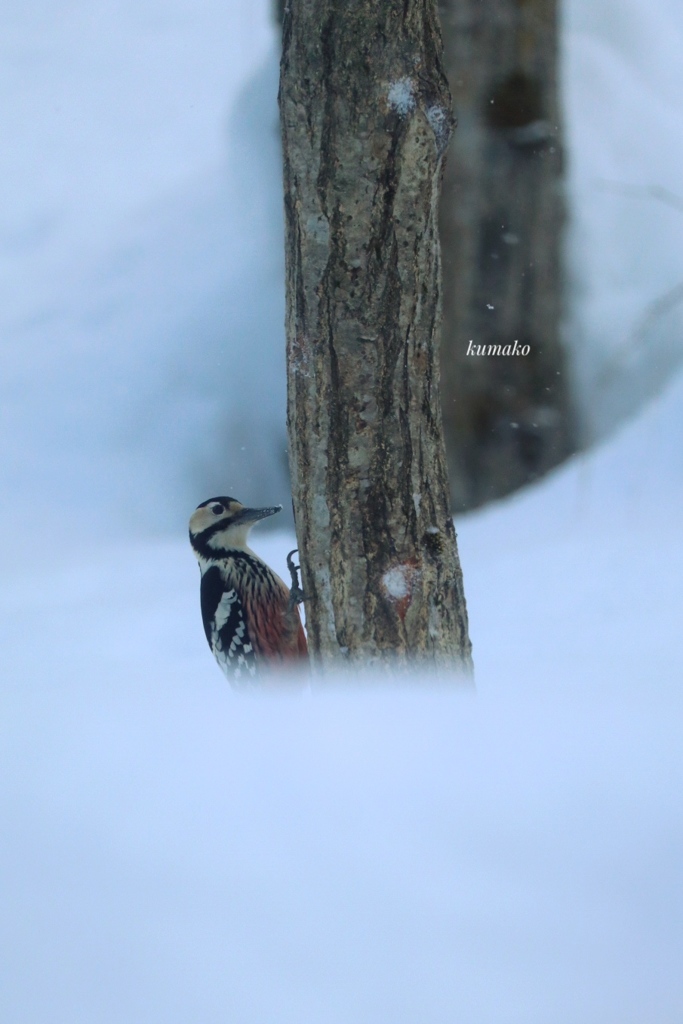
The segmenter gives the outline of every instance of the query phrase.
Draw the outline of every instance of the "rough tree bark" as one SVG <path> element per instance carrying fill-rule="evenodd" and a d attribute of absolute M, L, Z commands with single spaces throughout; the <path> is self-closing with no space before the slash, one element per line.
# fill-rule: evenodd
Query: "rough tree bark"
<path fill-rule="evenodd" d="M 440 263 L 437 212 L 443 157 L 452 129 L 450 95 L 441 62 L 441 42 L 435 0 L 290 0 L 284 12 L 280 96 L 285 188 L 288 386 L 288 419 L 293 495 L 307 605 L 307 626 L 312 657 L 319 664 L 341 661 L 405 665 L 417 657 L 436 664 L 471 665 L 462 577 L 449 505 L 439 398 Z"/>
<path fill-rule="evenodd" d="M 444 260 L 444 325 L 442 355 L 442 399 L 454 510 L 471 508 L 512 491 L 548 471 L 576 448 L 560 326 L 562 287 L 561 261 L 563 209 L 561 124 L 558 95 L 558 47 L 557 0 L 439 0 L 447 69 L 459 125 L 449 151 L 439 216 Z M 529 344 L 528 357 L 467 355 L 469 340 L 476 346 Z"/>

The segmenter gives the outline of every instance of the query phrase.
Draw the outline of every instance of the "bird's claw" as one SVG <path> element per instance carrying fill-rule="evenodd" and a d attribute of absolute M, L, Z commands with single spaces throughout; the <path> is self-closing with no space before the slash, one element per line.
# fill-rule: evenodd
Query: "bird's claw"
<path fill-rule="evenodd" d="M 300 569 L 300 565 L 295 565 L 292 557 L 299 549 L 294 549 L 288 553 L 286 560 L 291 577 L 291 583 L 289 601 L 290 611 L 299 604 L 305 602 L 305 595 L 300 586 L 298 573 Z"/>

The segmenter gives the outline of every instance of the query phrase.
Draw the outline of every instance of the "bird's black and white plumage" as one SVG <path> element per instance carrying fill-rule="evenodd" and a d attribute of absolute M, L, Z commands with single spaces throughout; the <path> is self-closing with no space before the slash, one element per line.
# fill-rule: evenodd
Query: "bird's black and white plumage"
<path fill-rule="evenodd" d="M 208 643 L 220 667 L 233 685 L 244 685 L 257 678 L 267 666 L 307 657 L 306 641 L 297 605 L 303 598 L 290 556 L 287 557 L 294 584 L 291 593 L 284 583 L 247 545 L 247 534 L 254 523 L 280 511 L 280 506 L 259 509 L 247 508 L 233 498 L 219 497 L 204 502 L 197 507 L 190 520 L 190 540 L 199 564 L 201 576 L 200 597 L 203 624 Z"/>

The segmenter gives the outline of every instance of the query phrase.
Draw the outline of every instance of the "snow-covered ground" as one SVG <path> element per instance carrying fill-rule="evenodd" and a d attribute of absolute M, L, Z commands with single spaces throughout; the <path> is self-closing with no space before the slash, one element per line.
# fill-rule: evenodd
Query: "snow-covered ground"
<path fill-rule="evenodd" d="M 473 701 L 451 692 L 333 693 L 314 699 L 236 700 L 212 678 L 162 676 L 38 685 L 3 692 L 2 761 L 2 1019 L 13 1023 L 86 1024 L 217 1022 L 319 1024 L 468 1021 L 477 1024 L 639 1024 L 680 1021 L 683 1002 L 681 975 L 681 701 L 662 701 L 657 694 L 532 701 L 522 686 L 514 699 Z"/>
<path fill-rule="evenodd" d="M 660 401 L 603 448 L 565 467 L 534 490 L 462 522 L 459 531 L 477 665 L 477 688 L 344 689 L 242 698 L 229 691 L 206 646 L 199 619 L 197 568 L 184 538 L 92 547 L 58 565 L 24 550 L 2 585 L 1 802 L 0 874 L 5 892 L 0 927 L 4 981 L 0 1015 L 9 1022 L 273 1022 L 466 1021 L 470 1024 L 678 1022 L 683 1014 L 683 887 L 682 600 L 683 385 L 680 378 Z M 254 533 L 254 546 L 280 568 L 293 536 Z"/>
<path fill-rule="evenodd" d="M 2 821 L 0 872 L 5 892 L 0 928 L 4 981 L 0 1015 L 9 1022 L 278 1022 L 466 1021 L 470 1024 L 677 1022 L 683 1013 L 683 901 L 681 577 L 683 566 L 681 529 L 683 388 L 683 380 L 608 446 L 566 467 L 533 491 L 464 521 L 459 530 L 475 647 L 478 693 L 452 686 L 395 690 L 332 687 L 321 692 L 238 698 L 228 689 L 205 644 L 199 618 L 197 570 L 185 539 L 103 546 L 57 567 L 27 557 L 2 587 Z M 254 533 L 254 546 L 280 567 L 292 535 Z"/>
<path fill-rule="evenodd" d="M 0 334 L 0 652 L 0 1020 L 13 1024 L 289 1023 L 674 1024 L 683 1019 L 683 889 L 682 616 L 683 378 L 673 378 L 661 396 L 606 443 L 564 467 L 537 487 L 458 523 L 478 687 L 348 688 L 240 699 L 228 690 L 207 649 L 199 619 L 197 569 L 185 538 L 185 518 L 200 498 L 226 491 L 253 502 L 287 501 L 282 436 L 282 295 L 273 41 L 266 4 L 123 2 L 109 7 L 77 0 L 55 7 L 33 0 L 0 14 L 4 30 Z M 596 178 L 676 189 L 680 173 L 680 41 L 683 11 L 671 0 L 651 4 L 574 0 L 567 7 L 565 44 L 574 218 L 575 328 L 583 346 L 585 396 L 603 361 L 646 304 L 682 278 L 677 213 L 635 196 L 599 190 Z M 253 545 L 281 569 L 293 536 L 256 530 Z M 601 424 L 643 395 L 626 396 L 594 413 Z"/>
<path fill-rule="evenodd" d="M 607 435 L 621 418 L 633 412 L 649 396 L 657 392 L 683 356 L 683 250 L 680 243 L 683 226 L 683 63 L 679 57 L 683 43 L 683 8 L 678 0 L 567 0 L 561 6 L 563 22 L 563 89 L 567 121 L 569 208 L 569 251 L 572 285 L 569 297 L 567 340 L 573 359 L 586 439 Z"/>

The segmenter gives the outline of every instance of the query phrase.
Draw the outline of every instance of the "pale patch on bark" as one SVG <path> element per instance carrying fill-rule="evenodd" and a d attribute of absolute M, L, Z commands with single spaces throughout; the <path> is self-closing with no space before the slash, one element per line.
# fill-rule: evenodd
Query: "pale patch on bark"
<path fill-rule="evenodd" d="M 401 116 L 405 116 L 415 108 L 416 103 L 413 83 L 410 78 L 404 77 L 390 84 L 387 95 L 387 100 L 390 107 L 398 112 Z"/>
<path fill-rule="evenodd" d="M 387 571 L 382 577 L 382 583 L 386 591 L 390 597 L 399 600 L 407 597 L 410 591 L 410 576 L 408 567 L 402 566 L 398 566 Z"/>

